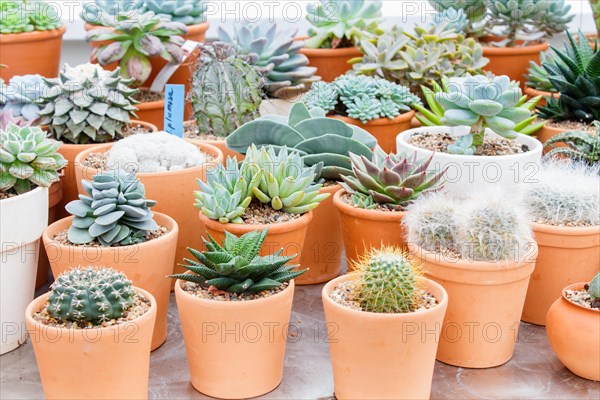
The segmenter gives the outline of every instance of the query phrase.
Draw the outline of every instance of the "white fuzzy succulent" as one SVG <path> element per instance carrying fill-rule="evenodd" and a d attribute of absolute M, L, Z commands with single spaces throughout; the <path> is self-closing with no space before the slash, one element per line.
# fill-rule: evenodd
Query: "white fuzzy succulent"
<path fill-rule="evenodd" d="M 151 173 L 180 170 L 199 166 L 206 162 L 206 158 L 196 146 L 164 131 L 150 134 L 138 134 L 130 136 L 115 143 L 108 154 L 107 166 L 111 169 L 123 169 L 143 173 Z"/>

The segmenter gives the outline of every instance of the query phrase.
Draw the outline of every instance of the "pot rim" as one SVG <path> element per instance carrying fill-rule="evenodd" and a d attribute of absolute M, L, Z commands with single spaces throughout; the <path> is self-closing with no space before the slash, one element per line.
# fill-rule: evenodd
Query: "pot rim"
<path fill-rule="evenodd" d="M 204 306 L 215 308 L 242 309 L 250 306 L 252 307 L 266 305 L 277 302 L 283 298 L 294 294 L 295 286 L 295 279 L 289 281 L 289 285 L 282 291 L 270 296 L 246 301 L 220 301 L 200 298 L 189 293 L 182 289 L 181 285 L 184 281 L 178 278 L 175 283 L 175 291 L 176 297 L 181 296 Z"/>
<path fill-rule="evenodd" d="M 443 295 L 441 299 L 435 298 L 438 302 L 436 306 L 428 309 L 415 311 L 408 313 L 378 313 L 367 311 L 361 311 L 352 309 L 344 306 L 332 300 L 330 294 L 337 285 L 351 279 L 357 273 L 349 273 L 333 279 L 326 283 L 321 292 L 323 301 L 340 310 L 342 310 L 347 314 L 358 318 L 365 317 L 381 319 L 411 319 L 410 315 L 424 315 L 431 314 L 438 311 L 438 307 L 445 307 L 448 303 L 448 295 L 443 286 L 428 278 L 424 277 L 420 278 L 423 282 L 438 289 Z"/>
<path fill-rule="evenodd" d="M 58 37 L 62 37 L 66 31 L 66 26 L 62 25 L 61 27 L 50 30 L 38 31 L 16 33 L 6 34 L 0 34 L 0 43 L 7 45 L 8 44 L 15 44 L 25 42 L 41 41 L 51 39 Z"/>
<path fill-rule="evenodd" d="M 21 194 L 11 197 L 0 200 L 0 204 L 6 207 L 7 205 L 18 202 L 21 198 L 22 201 L 23 196 L 33 195 L 31 196 L 39 194 L 39 192 L 44 190 L 48 191 L 50 189 L 39 186 L 37 186 L 37 187 L 25 193 Z"/>
<path fill-rule="evenodd" d="M 511 56 L 534 54 L 542 52 L 549 48 L 549 43 L 546 39 L 542 43 L 530 44 L 526 46 L 514 47 L 495 47 L 486 45 L 486 43 L 500 40 L 504 37 L 499 36 L 489 35 L 480 38 L 484 53 L 484 55 Z"/>
<path fill-rule="evenodd" d="M 531 222 L 533 231 L 552 234 L 560 236 L 585 236 L 597 234 L 600 235 L 600 225 L 578 227 L 562 226 L 557 226 L 535 222 Z"/>
<path fill-rule="evenodd" d="M 337 115 L 328 115 L 329 117 L 338 119 L 342 120 L 346 122 L 351 121 L 353 125 L 357 125 L 369 127 L 376 126 L 389 126 L 411 121 L 416 114 L 415 110 L 410 110 L 401 114 L 392 119 L 382 117 L 371 120 L 366 123 L 362 123 L 359 119 L 355 119 L 347 116 Z"/>
<path fill-rule="evenodd" d="M 138 110 L 139 111 L 150 111 L 158 109 L 163 109 L 164 107 L 164 99 L 160 100 L 159 100 L 147 102 L 142 102 L 138 104 L 134 105 Z"/>
<path fill-rule="evenodd" d="M 537 96 L 548 97 L 553 97 L 551 96 L 559 97 L 561 93 L 557 92 L 552 92 L 540 90 L 534 88 L 529 86 L 524 86 L 523 93 L 533 97 Z"/>
<path fill-rule="evenodd" d="M 195 167 L 172 171 L 136 173 L 136 175 L 139 179 L 151 177 L 169 177 L 192 173 L 199 173 L 206 165 L 215 165 L 223 162 L 223 154 L 221 150 L 212 145 L 193 139 L 185 139 L 186 141 L 199 147 L 202 152 L 210 154 L 216 157 L 214 160 L 206 162 L 200 165 Z M 80 151 L 76 157 L 74 162 L 75 168 L 79 167 L 92 174 L 96 175 L 100 170 L 92 167 L 84 166 L 82 162 L 88 154 L 93 152 L 104 153 L 113 146 L 115 142 L 98 144 Z"/>
<path fill-rule="evenodd" d="M 352 207 L 341 200 L 341 196 L 347 192 L 343 187 L 336 192 L 333 199 L 333 203 L 340 213 L 343 213 L 357 218 L 385 222 L 396 222 L 400 223 L 401 219 L 406 215 L 406 211 L 399 211 L 389 212 L 377 210 L 369 210 Z"/>
<path fill-rule="evenodd" d="M 583 290 L 584 286 L 588 282 L 581 282 L 577 283 L 574 283 L 569 285 L 564 288 L 561 292 L 562 299 L 566 301 L 570 304 L 581 309 L 598 314 L 600 314 L 600 309 L 595 309 L 584 307 L 580 305 L 573 302 L 567 298 L 566 293 L 567 290 Z"/>
<path fill-rule="evenodd" d="M 299 51 L 309 57 L 313 56 L 325 58 L 329 58 L 351 56 L 362 56 L 363 54 L 358 45 L 353 47 L 339 48 L 334 49 L 328 48 L 320 48 L 316 49 L 304 47 Z M 305 36 L 300 36 L 302 37 L 297 37 L 293 40 L 300 41 L 305 41 L 311 37 Z"/>
<path fill-rule="evenodd" d="M 97 247 L 98 250 L 120 251 L 124 249 L 136 247 L 141 251 L 155 243 L 160 243 L 172 239 L 173 236 L 177 236 L 179 232 L 179 227 L 176 221 L 168 215 L 161 213 L 153 212 L 155 221 L 158 218 L 157 224 L 164 226 L 169 230 L 166 234 L 154 239 L 141 243 L 124 246 L 106 247 Z M 51 245 L 64 251 L 75 248 L 88 249 L 92 247 L 63 244 L 58 242 L 53 239 L 54 235 L 70 227 L 73 216 L 68 216 L 53 223 L 46 228 L 42 234 L 42 238 L 45 246 Z"/>
<path fill-rule="evenodd" d="M 216 231 L 223 232 L 227 231 L 232 233 L 235 231 L 246 233 L 252 232 L 257 230 L 261 231 L 268 228 L 270 234 L 278 234 L 295 230 L 310 223 L 313 218 L 313 211 L 302 214 L 300 218 L 293 219 L 288 221 L 270 224 L 235 224 L 231 223 L 223 224 L 218 221 L 210 219 L 200 210 L 199 212 L 200 222 L 207 227 Z M 233 228 L 229 230 L 227 227 Z"/>
<path fill-rule="evenodd" d="M 156 300 L 151 293 L 138 287 L 134 286 L 136 293 L 141 294 L 150 301 L 150 307 L 144 314 L 124 323 L 107 327 L 98 327 L 82 329 L 67 328 L 63 328 L 47 325 L 37 321 L 33 318 L 33 314 L 41 310 L 47 301 L 47 300 L 50 295 L 50 291 L 39 296 L 29 303 L 26 309 L 25 318 L 28 325 L 35 327 L 41 326 L 40 327 L 56 332 L 60 332 L 64 334 L 67 332 L 78 332 L 82 333 L 91 331 L 108 333 L 115 329 L 123 330 L 132 325 L 138 326 L 149 323 L 148 319 L 152 319 L 153 309 L 155 314 L 157 310 L 157 305 Z M 60 338 L 64 336 L 56 336 Z"/>

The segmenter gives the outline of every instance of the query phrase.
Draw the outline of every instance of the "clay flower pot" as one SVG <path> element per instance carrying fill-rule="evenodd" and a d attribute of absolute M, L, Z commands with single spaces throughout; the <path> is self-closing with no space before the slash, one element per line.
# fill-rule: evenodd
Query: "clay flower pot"
<path fill-rule="evenodd" d="M 34 320 L 33 315 L 45 306 L 50 293 L 42 295 L 29 304 L 25 315 L 27 328 L 31 335 L 33 347 L 46 399 L 148 399 L 148 389 L 151 339 L 157 310 L 156 302 L 150 293 L 136 288 L 137 292 L 151 301 L 151 308 L 141 316 L 125 323 L 104 328 L 78 329 L 68 329 L 48 326 Z"/>
<path fill-rule="evenodd" d="M 333 280 L 323 288 L 322 295 L 326 321 L 329 328 L 329 343 L 333 367 L 335 397 L 339 399 L 429 399 L 440 330 L 448 304 L 448 296 L 443 287 L 433 281 L 423 278 L 426 290 L 437 298 L 438 305 L 428 310 L 399 314 L 388 314 L 357 311 L 341 305 L 331 299 L 330 294 L 337 285 L 350 279 L 348 275 Z"/>
<path fill-rule="evenodd" d="M 198 141 L 201 143 L 205 143 L 212 146 L 217 147 L 223 154 L 225 161 L 229 157 L 236 157 L 239 162 L 244 160 L 245 156 L 242 154 L 232 150 L 227 147 L 225 137 L 221 140 L 208 140 L 197 138 L 199 139 L 192 139 Z M 184 123 L 184 129 L 190 126 L 196 125 L 196 120 L 189 120 Z"/>
<path fill-rule="evenodd" d="M 344 202 L 341 198 L 346 192 L 343 188 L 334 195 L 333 202 L 339 213 L 347 264 L 350 271 L 353 269 L 353 262 L 358 261 L 360 257 L 367 253 L 373 248 L 378 248 L 382 246 L 395 246 L 406 249 L 406 243 L 405 239 L 406 233 L 405 228 L 400 224 L 405 214 L 404 212 L 390 212 L 375 210 L 369 210 L 357 208 Z"/>
<path fill-rule="evenodd" d="M 535 265 L 537 249 L 535 245 L 518 261 L 494 262 L 459 260 L 449 258 L 436 253 L 427 251 L 411 243 L 409 252 L 417 259 L 424 270 L 427 278 L 431 279 L 443 286 L 448 293 L 449 303 L 441 334 L 437 357 L 439 361 L 455 366 L 471 368 L 488 368 L 504 364 L 512 357 L 518 333 L 520 319 L 530 277 Z"/>
<path fill-rule="evenodd" d="M 559 134 L 567 131 L 567 129 L 560 128 L 549 126 L 547 124 L 540 129 L 540 130 L 535 133 L 535 137 L 541 142 L 544 143 L 551 138 Z M 548 152 L 548 147 L 544 147 L 544 152 Z M 556 145 L 559 146 L 560 144 Z"/>
<path fill-rule="evenodd" d="M 164 100 L 158 100 L 160 101 L 145 102 L 135 105 L 139 109 L 136 113 L 138 118 L 143 121 L 147 122 L 156 126 L 160 130 L 164 130 L 164 107 L 165 103 Z"/>
<path fill-rule="evenodd" d="M 175 286 L 175 296 L 180 317 L 190 373 L 191 382 L 195 389 L 209 396 L 226 399 L 238 399 L 256 397 L 272 391 L 280 384 L 283 374 L 283 366 L 287 335 L 294 292 L 293 280 L 286 289 L 274 295 L 254 300 L 231 302 L 202 299 L 185 292 L 181 287 L 181 281 L 177 280 Z"/>
<path fill-rule="evenodd" d="M 527 86 L 525 86 L 522 92 L 530 98 L 536 97 L 538 96 L 542 96 L 542 97 L 538 103 L 537 106 L 538 107 L 546 106 L 547 104 L 546 98 L 555 97 L 560 97 L 560 93 L 556 93 L 538 90 Z"/>
<path fill-rule="evenodd" d="M 302 251 L 309 224 L 313 218 L 313 211 L 309 212 L 296 219 L 284 222 L 271 224 L 267 225 L 263 224 L 232 224 L 234 223 L 223 224 L 218 221 L 211 220 L 200 211 L 198 214 L 200 219 L 200 225 L 204 228 L 206 233 L 212 236 L 216 241 L 220 243 L 224 240 L 226 231 L 239 237 L 247 233 L 255 231 L 269 230 L 261 250 L 260 255 L 269 255 L 283 248 L 282 256 L 290 256 L 296 254 L 297 256 L 289 262 L 292 264 L 299 264 L 302 257 Z M 183 268 L 179 267 L 179 272 L 184 272 Z"/>
<path fill-rule="evenodd" d="M 348 62 L 352 59 L 363 55 L 359 47 L 352 47 L 348 48 L 328 49 L 320 49 L 302 48 L 298 53 L 303 54 L 309 58 L 309 66 L 318 68 L 316 74 L 321 76 L 323 82 L 332 82 L 338 77 L 344 74 L 350 70 L 352 70 L 352 66 Z M 297 40 L 303 39 L 305 38 L 298 38 Z"/>
<path fill-rule="evenodd" d="M 97 143 L 87 144 L 72 144 L 63 142 L 58 151 L 68 162 L 63 171 L 63 176 L 60 178 L 63 186 L 63 196 L 60 202 L 57 206 L 56 219 L 61 219 L 69 216 L 68 212 L 63 208 L 70 202 L 77 199 L 78 194 L 77 183 L 74 166 L 76 157 L 80 152 L 91 148 L 98 145 Z M 158 131 L 157 127 L 147 122 L 132 120 L 132 124 L 146 127 L 154 132 Z"/>
<path fill-rule="evenodd" d="M 48 220 L 48 225 L 49 225 L 56 221 L 56 216 L 57 206 L 60 202 L 62 198 L 62 182 L 59 181 L 52 184 L 49 189 Z M 48 281 L 50 265 L 44 246 L 40 246 L 40 250 L 36 280 L 36 289 L 44 285 Z"/>
<path fill-rule="evenodd" d="M 317 208 L 313 210 L 313 218 L 308 227 L 303 247 L 302 256 L 300 263 L 303 268 L 309 268 L 309 270 L 299 277 L 295 279 L 296 284 L 301 285 L 315 284 L 325 282 L 336 277 L 340 274 L 341 268 L 342 250 L 343 246 L 341 229 L 338 213 L 333 203 L 333 197 L 335 193 L 341 189 L 340 184 L 327 186 L 320 189 L 320 194 L 329 193 L 330 197 L 321 202 Z"/>
<path fill-rule="evenodd" d="M 171 218 L 164 214 L 154 213 L 154 218 L 158 225 L 166 227 L 168 232 L 161 237 L 136 245 L 108 247 L 87 247 L 61 244 L 53 240 L 55 235 L 68 229 L 71 225 L 73 217 L 66 218 L 52 224 L 44 231 L 43 238 L 44 245 L 48 254 L 54 277 L 76 266 L 106 266 L 122 272 L 132 281 L 134 286 L 141 288 L 151 293 L 156 300 L 157 312 L 151 349 L 155 350 L 163 344 L 167 337 L 167 317 L 171 285 L 169 279 L 164 278 L 172 273 L 179 231 L 177 223 Z"/>
<path fill-rule="evenodd" d="M 193 140 L 188 140 L 203 152 L 213 156 L 214 160 L 193 168 L 188 168 L 183 170 L 154 173 L 138 173 L 137 178 L 144 184 L 147 198 L 157 201 L 157 205 L 151 210 L 171 216 L 179 226 L 179 236 L 173 271 L 178 272 L 184 271 L 177 264 L 189 256 L 188 247 L 199 248 L 204 244 L 201 239 L 203 232 L 201 225 L 196 223 L 197 210 L 194 206 L 194 191 L 198 190 L 196 179 L 206 180 L 206 174 L 214 170 L 216 164 L 224 162 L 222 153 L 215 147 Z M 84 166 L 82 162 L 91 153 L 102 153 L 107 152 L 113 144 L 104 144 L 89 148 L 79 153 L 75 162 L 75 174 L 79 193 L 85 193 L 81 184 L 82 179 L 90 180 L 100 171 L 94 168 Z"/>
<path fill-rule="evenodd" d="M 490 36 L 479 39 L 483 46 L 483 56 L 490 60 L 487 66 L 483 70 L 491 72 L 496 75 L 508 75 L 510 79 L 519 82 L 523 87 L 525 80 L 524 76 L 530 67 L 530 60 L 540 64 L 540 54 L 548 49 L 549 45 L 547 42 L 520 47 L 504 47 L 486 46 L 486 43 L 498 41 L 504 39 L 498 37 Z"/>
<path fill-rule="evenodd" d="M 387 153 L 397 153 L 396 142 L 396 136 L 400 133 L 412 128 L 412 120 L 415 115 L 415 111 L 411 109 L 411 111 L 401 114 L 392 120 L 385 118 L 379 118 L 368 122 L 364 125 L 360 120 L 342 116 L 332 115 L 329 117 L 339 119 L 349 124 L 361 127 L 374 136 L 377 140 L 377 144 Z"/>
<path fill-rule="evenodd" d="M 62 49 L 63 36 L 67 29 L 64 26 L 53 30 L 28 32 L 11 34 L 0 34 L 1 60 L 1 64 L 7 65 L 7 68 L 0 68 L 0 78 L 7 82 L 14 76 L 32 74 L 39 74 L 48 78 L 54 78 L 58 76 Z"/>
<path fill-rule="evenodd" d="M 582 290 L 585 283 L 576 283 L 565 287 L 560 298 L 555 301 L 548 312 L 546 319 L 547 323 L 546 331 L 551 347 L 561 362 L 573 373 L 583 378 L 600 382 L 600 310 L 583 307 L 568 300 L 566 296 L 566 290 Z"/>
<path fill-rule="evenodd" d="M 546 315 L 550 307 L 561 294 L 565 286 L 591 278 L 600 270 L 600 226 L 586 227 L 564 227 L 533 223 L 533 230 L 539 249 L 537 260 L 529 285 L 522 316 L 523 321 L 539 325 L 546 325 Z"/>

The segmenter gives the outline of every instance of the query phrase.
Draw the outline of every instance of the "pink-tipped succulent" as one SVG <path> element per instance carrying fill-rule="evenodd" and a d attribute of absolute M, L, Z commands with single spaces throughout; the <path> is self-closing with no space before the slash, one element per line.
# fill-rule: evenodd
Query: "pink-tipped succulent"
<path fill-rule="evenodd" d="M 31 126 L 34 121 L 29 121 L 21 117 L 15 117 L 10 109 L 6 109 L 0 112 L 0 130 L 4 130 L 11 124 L 17 125 L 19 127 Z"/>
<path fill-rule="evenodd" d="M 127 78 L 133 78 L 137 86 L 143 85 L 149 77 L 152 69 L 149 58 L 153 56 L 159 56 L 171 63 L 181 63 L 184 55 L 182 48 L 184 40 L 180 35 L 187 33 L 187 28 L 184 24 L 177 22 L 167 22 L 156 16 L 153 12 L 149 11 L 133 19 L 126 13 L 120 14 L 114 17 L 106 17 L 103 21 L 103 25 L 112 27 L 115 31 L 104 28 L 95 29 L 89 32 L 86 39 L 91 42 L 106 41 L 111 43 L 101 45 L 93 50 L 92 58 L 103 66 L 118 62 L 121 68 L 121 75 Z"/>
<path fill-rule="evenodd" d="M 418 160 L 416 153 L 411 160 L 395 154 L 386 154 L 381 148 L 377 147 L 374 152 L 371 161 L 366 157 L 350 153 L 353 171 L 355 176 L 342 176 L 344 182 L 340 183 L 349 194 L 361 193 L 372 198 L 375 202 L 394 210 L 401 210 L 412 201 L 420 195 L 427 192 L 437 191 L 443 187 L 442 178 L 447 169 L 437 172 L 428 170 L 434 155 L 423 161 Z"/>

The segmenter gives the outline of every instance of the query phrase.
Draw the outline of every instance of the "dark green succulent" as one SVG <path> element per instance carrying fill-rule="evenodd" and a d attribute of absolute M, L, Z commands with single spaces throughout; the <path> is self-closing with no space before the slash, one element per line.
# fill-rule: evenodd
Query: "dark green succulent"
<path fill-rule="evenodd" d="M 600 122 L 595 120 L 594 124 L 598 130 L 595 135 L 589 132 L 579 131 L 570 131 L 559 134 L 546 141 L 544 145 L 553 148 L 546 155 L 547 159 L 558 155 L 565 156 L 575 161 L 584 162 L 591 166 L 600 165 Z M 563 143 L 567 147 L 554 147 L 559 143 Z"/>

